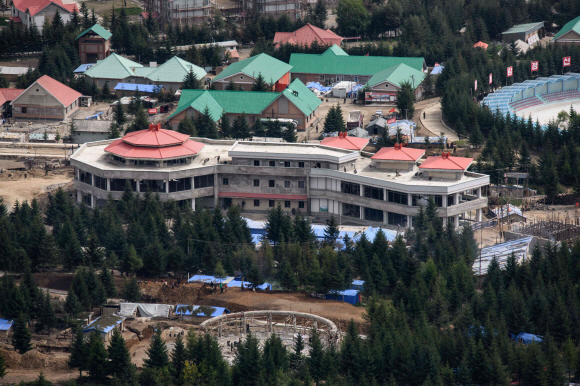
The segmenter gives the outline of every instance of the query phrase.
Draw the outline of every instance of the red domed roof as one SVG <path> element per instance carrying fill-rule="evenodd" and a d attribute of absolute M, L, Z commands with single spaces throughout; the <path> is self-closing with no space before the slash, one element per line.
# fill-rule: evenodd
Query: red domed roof
<path fill-rule="evenodd" d="M 125 158 L 134 159 L 170 159 L 196 155 L 200 152 L 205 144 L 190 140 L 188 135 L 169 130 L 160 129 L 160 124 L 156 125 L 151 124 L 149 129 L 130 133 L 124 136 L 122 139 L 118 139 L 109 144 L 103 151 Z"/>
<path fill-rule="evenodd" d="M 182 134 L 171 130 L 161 129 L 161 124 L 155 125 L 151 123 L 148 130 L 142 130 L 126 134 L 122 139 L 126 143 L 136 146 L 151 147 L 161 147 L 177 145 L 185 142 L 190 137 L 186 134 Z"/>

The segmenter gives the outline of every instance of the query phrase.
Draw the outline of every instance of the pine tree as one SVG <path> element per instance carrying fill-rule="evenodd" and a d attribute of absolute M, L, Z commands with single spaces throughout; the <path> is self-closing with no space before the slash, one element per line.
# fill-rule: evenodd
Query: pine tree
<path fill-rule="evenodd" d="M 226 86 L 225 90 L 232 91 L 237 91 L 239 90 L 237 85 L 234 82 L 232 77 Z"/>
<path fill-rule="evenodd" d="M 196 129 L 194 120 L 186 114 L 184 118 L 179 122 L 177 131 L 180 133 L 186 134 L 190 136 L 191 137 L 196 137 L 197 135 L 197 131 Z"/>
<path fill-rule="evenodd" d="M 324 235 L 325 243 L 332 246 L 335 244 L 338 237 L 340 231 L 338 225 L 333 213 L 332 215 L 331 213 L 331 217 L 326 221 L 327 225 L 324 231 Z"/>
<path fill-rule="evenodd" d="M 119 131 L 117 123 L 114 121 L 112 121 L 110 125 L 108 130 L 108 134 L 107 139 L 116 139 L 120 137 L 121 135 L 120 131 Z"/>
<path fill-rule="evenodd" d="M 120 331 L 116 328 L 115 328 L 111 337 L 110 343 L 107 349 L 109 362 L 108 373 L 116 377 L 125 382 L 131 381 L 131 376 L 134 371 L 134 366 L 131 362 L 130 354 L 125 341 Z"/>
<path fill-rule="evenodd" d="M 287 259 L 284 259 L 280 265 L 280 269 L 278 274 L 278 278 L 280 282 L 281 287 L 285 290 L 290 291 L 294 291 L 298 288 L 299 284 L 298 280 L 290 264 Z"/>
<path fill-rule="evenodd" d="M 101 272 L 99 278 L 106 292 L 107 297 L 111 298 L 115 298 L 117 295 L 117 288 L 114 282 L 114 279 L 110 272 L 106 266 L 104 266 L 101 270 Z"/>
<path fill-rule="evenodd" d="M 238 347 L 238 351 L 235 358 L 232 370 L 233 376 L 233 384 L 245 386 L 258 385 L 264 384 L 263 374 L 265 373 L 262 365 L 261 354 L 258 345 L 258 341 L 250 332 L 246 337 L 246 338 Z"/>
<path fill-rule="evenodd" d="M 52 386 L 52 383 L 46 379 L 43 372 L 41 371 L 37 379 L 33 383 L 34 386 Z"/>
<path fill-rule="evenodd" d="M 219 128 L 220 128 L 221 133 L 221 137 L 225 138 L 229 138 L 231 135 L 232 128 L 229 120 L 225 113 L 223 114 L 220 120 Z M 259 120 L 260 119 L 256 120 L 259 121 Z"/>
<path fill-rule="evenodd" d="M 32 349 L 31 339 L 32 339 L 31 333 L 28 326 L 25 314 L 21 313 L 15 321 L 13 327 L 12 339 L 12 343 L 16 351 L 18 351 L 21 355 Z"/>
<path fill-rule="evenodd" d="M 144 366 L 148 368 L 161 369 L 166 368 L 169 364 L 169 358 L 166 345 L 164 341 L 161 336 L 161 327 L 158 323 L 155 333 L 152 338 L 149 348 L 147 352 L 148 358 L 144 360 Z"/>
<path fill-rule="evenodd" d="M 49 292 L 47 289 L 44 299 L 41 317 L 41 323 L 45 329 L 48 329 L 49 336 L 52 328 L 56 326 L 57 321 L 54 308 L 51 301 Z"/>
<path fill-rule="evenodd" d="M 197 75 L 193 72 L 193 68 L 190 68 L 190 70 L 186 75 L 183 80 L 181 89 L 182 88 L 183 90 L 188 89 L 200 89 L 201 87 L 201 83 L 197 77 Z"/>
<path fill-rule="evenodd" d="M 177 381 L 178 386 L 182 384 L 182 376 L 185 364 L 187 358 L 185 346 L 183 340 L 179 334 L 176 339 L 174 349 L 171 355 L 171 369 L 174 377 Z"/>
<path fill-rule="evenodd" d="M 0 351 L 0 379 L 4 378 L 4 377 L 6 374 L 6 366 L 4 357 Z"/>
<path fill-rule="evenodd" d="M 304 348 L 304 342 L 300 333 L 298 333 L 294 343 L 294 351 L 291 356 L 291 367 L 294 369 L 298 369 L 301 365 L 303 360 L 302 351 Z"/>
<path fill-rule="evenodd" d="M 143 130 L 147 130 L 149 127 L 149 119 L 146 112 L 142 105 L 139 105 L 133 121 L 129 127 L 127 128 L 125 133 L 133 132 Z"/>
<path fill-rule="evenodd" d="M 75 332 L 75 336 L 71 344 L 70 355 L 67 363 L 70 368 L 75 368 L 79 370 L 79 377 L 83 376 L 82 375 L 82 371 L 87 369 L 87 365 L 89 352 L 89 349 L 85 340 L 84 334 L 80 325 L 77 325 Z"/>
<path fill-rule="evenodd" d="M 324 379 L 326 375 L 326 367 L 324 361 L 324 350 L 317 330 L 313 328 L 311 331 L 309 346 L 310 344 L 309 356 L 307 360 L 308 366 L 313 379 L 318 386 L 320 381 Z"/>
<path fill-rule="evenodd" d="M 123 295 L 126 301 L 131 302 L 137 302 L 141 300 L 141 292 L 136 277 L 132 277 L 129 281 L 125 283 L 125 286 Z"/>
<path fill-rule="evenodd" d="M 87 345 L 88 351 L 87 370 L 91 379 L 97 382 L 101 383 L 106 380 L 108 371 L 108 363 L 107 352 L 104 346 L 104 344 L 99 332 L 95 331 L 90 335 Z"/>
<path fill-rule="evenodd" d="M 397 108 L 406 119 L 412 119 L 414 114 L 415 107 L 414 106 L 415 100 L 415 96 L 414 91 L 415 87 L 409 81 L 401 82 L 400 88 L 397 92 Z"/>
<path fill-rule="evenodd" d="M 143 261 L 137 254 L 133 245 L 130 245 L 128 250 L 122 263 L 122 267 L 125 272 L 130 272 L 132 275 L 143 267 Z"/>
<path fill-rule="evenodd" d="M 73 283 L 72 281 L 71 287 L 76 296 L 78 300 L 81 304 L 83 309 L 90 309 L 90 295 L 85 279 L 85 275 L 83 270 L 78 270 L 75 274 L 73 278 Z"/>
<path fill-rule="evenodd" d="M 118 128 L 122 130 L 123 127 L 127 120 L 125 113 L 125 111 L 120 99 L 119 99 L 113 110 L 114 120 L 117 125 Z"/>
<path fill-rule="evenodd" d="M 111 98 L 111 91 L 107 82 L 106 81 L 101 91 L 102 100 L 107 101 Z"/>
<path fill-rule="evenodd" d="M 287 142 L 295 143 L 297 140 L 296 130 L 293 124 L 287 124 L 282 134 L 282 138 Z"/>
<path fill-rule="evenodd" d="M 252 86 L 251 91 L 264 92 L 272 91 L 272 87 L 266 82 L 262 74 L 260 73 L 259 72 L 255 79 Z"/>
<path fill-rule="evenodd" d="M 73 290 L 72 291 L 72 286 L 69 288 L 67 296 L 64 307 L 66 313 L 71 315 L 73 318 L 77 316 L 82 310 L 83 308 L 81 304 L 80 304 L 77 296 Z"/>

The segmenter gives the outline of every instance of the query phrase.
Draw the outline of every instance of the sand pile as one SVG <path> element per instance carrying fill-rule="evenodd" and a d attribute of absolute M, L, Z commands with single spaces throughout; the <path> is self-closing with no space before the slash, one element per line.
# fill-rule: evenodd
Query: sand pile
<path fill-rule="evenodd" d="M 54 353 L 50 355 L 42 353 L 35 349 L 29 351 L 22 355 L 15 351 L 10 351 L 0 347 L 0 351 L 3 355 L 8 369 L 32 369 L 39 370 L 43 369 L 52 370 L 68 370 L 69 368 L 67 364 L 68 354 Z"/>

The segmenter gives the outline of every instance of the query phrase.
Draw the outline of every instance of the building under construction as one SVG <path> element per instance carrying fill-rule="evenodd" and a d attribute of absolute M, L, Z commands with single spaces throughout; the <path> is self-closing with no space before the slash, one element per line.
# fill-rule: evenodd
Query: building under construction
<path fill-rule="evenodd" d="M 213 14 L 215 9 L 217 9 L 217 4 L 216 0 L 151 0 L 150 4 L 152 9 L 159 13 L 159 21 L 160 25 L 170 24 L 183 26 L 187 25 L 202 24 L 206 22 Z"/>
<path fill-rule="evenodd" d="M 240 9 L 243 16 L 252 17 L 260 14 L 265 17 L 271 16 L 277 18 L 283 14 L 287 14 L 293 22 L 303 17 L 311 1 L 307 0 L 237 0 L 239 10 Z"/>

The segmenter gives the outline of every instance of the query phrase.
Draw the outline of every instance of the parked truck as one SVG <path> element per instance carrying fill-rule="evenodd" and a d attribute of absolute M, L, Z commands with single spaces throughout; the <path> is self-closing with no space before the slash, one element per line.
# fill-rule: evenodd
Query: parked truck
<path fill-rule="evenodd" d="M 363 128 L 363 120 L 364 116 L 360 110 L 353 110 L 349 112 L 347 123 L 347 129 L 353 129 L 359 127 Z"/>

